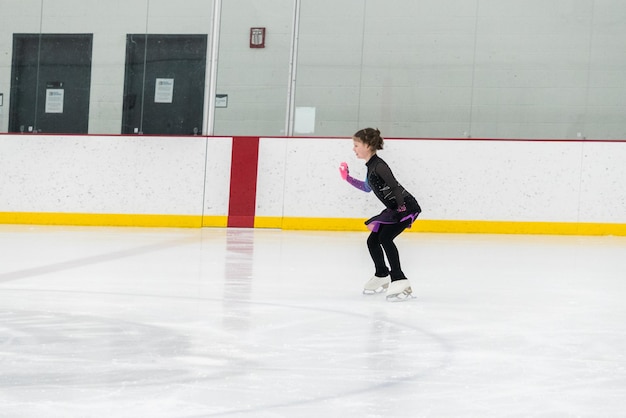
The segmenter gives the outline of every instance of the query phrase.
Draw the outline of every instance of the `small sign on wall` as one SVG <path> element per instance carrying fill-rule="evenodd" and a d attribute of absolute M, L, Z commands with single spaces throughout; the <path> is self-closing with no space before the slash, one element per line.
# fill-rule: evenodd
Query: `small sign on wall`
<path fill-rule="evenodd" d="M 157 78 L 155 84 L 155 94 L 154 103 L 173 103 L 173 94 L 174 78 Z"/>
<path fill-rule="evenodd" d="M 64 109 L 64 89 L 60 88 L 47 88 L 46 90 L 45 113 L 49 113 L 62 114 Z"/>
<path fill-rule="evenodd" d="M 250 29 L 250 48 L 265 48 L 265 41 L 266 27 L 254 27 Z"/>
<path fill-rule="evenodd" d="M 298 134 L 311 134 L 315 132 L 316 107 L 296 107 L 295 111 L 294 132 Z"/>
<path fill-rule="evenodd" d="M 226 94 L 216 94 L 215 99 L 215 107 L 218 108 L 227 108 L 228 106 L 228 95 Z"/>

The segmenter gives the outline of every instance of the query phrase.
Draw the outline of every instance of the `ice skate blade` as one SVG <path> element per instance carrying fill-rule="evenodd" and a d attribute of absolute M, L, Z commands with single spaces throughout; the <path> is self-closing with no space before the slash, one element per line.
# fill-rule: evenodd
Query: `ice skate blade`
<path fill-rule="evenodd" d="M 386 296 L 386 300 L 389 302 L 399 302 L 414 299 L 415 297 L 412 293 L 412 292 L 411 288 L 400 293 L 394 294 L 390 294 Z"/>
<path fill-rule="evenodd" d="M 389 284 L 385 284 L 374 290 L 368 289 L 364 289 L 363 292 L 364 295 L 373 295 L 382 293 L 386 292 L 389 286 Z"/>

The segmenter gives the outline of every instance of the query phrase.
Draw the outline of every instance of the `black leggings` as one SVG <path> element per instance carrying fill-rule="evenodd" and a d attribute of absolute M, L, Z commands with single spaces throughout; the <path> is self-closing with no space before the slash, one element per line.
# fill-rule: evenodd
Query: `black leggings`
<path fill-rule="evenodd" d="M 406 278 L 401 268 L 398 250 L 393 240 L 410 225 L 410 219 L 403 222 L 395 224 L 381 224 L 377 232 L 371 232 L 367 240 L 367 245 L 371 256 L 375 266 L 375 276 L 384 277 L 390 274 L 392 281 Z M 390 268 L 386 266 L 384 255 L 386 255 Z"/>

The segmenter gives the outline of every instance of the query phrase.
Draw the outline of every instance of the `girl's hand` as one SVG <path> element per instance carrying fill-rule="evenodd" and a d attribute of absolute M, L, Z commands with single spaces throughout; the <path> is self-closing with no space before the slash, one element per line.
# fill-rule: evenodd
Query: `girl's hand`
<path fill-rule="evenodd" d="M 339 171 L 341 176 L 343 180 L 347 180 L 349 174 L 349 170 L 348 166 L 346 162 L 342 162 L 339 167 Z"/>
<path fill-rule="evenodd" d="M 395 214 L 395 218 L 399 221 L 406 215 L 407 211 L 405 203 L 397 208 Z"/>

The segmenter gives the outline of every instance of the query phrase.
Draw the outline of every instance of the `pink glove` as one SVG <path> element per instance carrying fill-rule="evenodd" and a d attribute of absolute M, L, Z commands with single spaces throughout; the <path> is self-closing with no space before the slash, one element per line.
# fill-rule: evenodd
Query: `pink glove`
<path fill-rule="evenodd" d="M 367 181 L 363 181 L 355 179 L 349 175 L 349 171 L 348 166 L 346 162 L 341 162 L 339 169 L 342 179 L 347 181 L 351 185 L 356 188 L 365 192 L 370 192 L 371 189 Z"/>
<path fill-rule="evenodd" d="M 348 166 L 346 162 L 342 162 L 339 168 L 340 174 L 343 180 L 347 180 L 349 174 L 349 170 Z"/>

